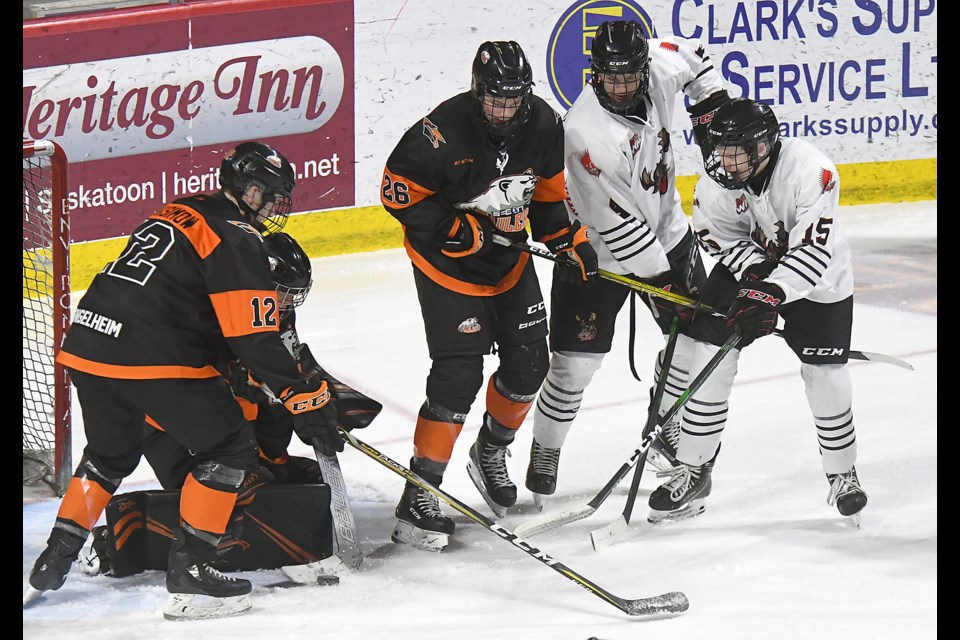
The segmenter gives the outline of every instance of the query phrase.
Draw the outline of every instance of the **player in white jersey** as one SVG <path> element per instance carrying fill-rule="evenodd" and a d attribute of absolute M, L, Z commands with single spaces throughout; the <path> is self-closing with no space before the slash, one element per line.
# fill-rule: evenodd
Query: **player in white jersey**
<path fill-rule="evenodd" d="M 699 135 L 715 108 L 729 100 L 723 81 L 699 42 L 668 39 L 647 39 L 636 21 L 611 21 L 599 25 L 591 49 L 592 78 L 565 116 L 564 162 L 567 174 L 568 208 L 571 217 L 587 227 L 601 268 L 619 274 L 630 274 L 685 296 L 696 292 L 707 277 L 676 187 L 676 169 L 671 131 L 674 115 L 685 94 L 691 100 L 695 134 Z M 584 392 L 611 347 L 616 318 L 631 290 L 608 280 L 597 280 L 588 288 L 566 282 L 564 275 L 571 270 L 559 267 L 554 271 L 550 315 L 551 366 L 536 403 L 533 440 L 525 484 L 537 500 L 555 492 L 560 450 L 581 405 Z M 641 294 L 665 335 L 675 315 L 681 315 L 680 332 L 659 413 L 669 409 L 687 386 L 694 343 L 689 338 L 692 310 Z M 694 322 L 716 322 L 722 331 L 723 321 L 705 317 Z M 659 374 L 663 353 L 659 353 L 656 367 Z M 668 449 L 666 442 L 657 442 L 658 448 Z"/>
<path fill-rule="evenodd" d="M 735 377 L 740 350 L 775 329 L 780 316 L 784 319 L 783 337 L 801 361 L 801 374 L 815 425 L 823 468 L 830 485 L 827 502 L 845 516 L 856 516 L 868 502 L 854 467 L 857 452 L 852 410 L 852 386 L 847 367 L 852 324 L 854 282 L 850 250 L 838 217 L 840 182 L 835 164 L 812 144 L 800 139 L 780 139 L 777 117 L 767 105 L 739 97 L 718 109 L 705 133 L 705 176 L 699 180 L 694 193 L 693 225 L 702 248 L 718 260 L 703 291 L 703 302 L 727 310 L 727 332 L 740 331 L 743 339 L 694 398 L 701 403 L 725 406 Z M 699 514 L 711 487 L 711 461 L 719 447 L 724 424 L 721 420 L 705 427 L 684 424 L 677 448 L 677 464 L 670 472 L 670 479 L 650 495 L 650 522 Z M 726 338 L 712 335 L 715 345 Z"/>

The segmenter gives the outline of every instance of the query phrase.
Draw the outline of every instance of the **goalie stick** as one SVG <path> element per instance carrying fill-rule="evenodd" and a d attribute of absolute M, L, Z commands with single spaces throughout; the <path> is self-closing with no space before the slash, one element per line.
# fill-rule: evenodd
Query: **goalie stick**
<path fill-rule="evenodd" d="M 333 516 L 334 530 L 337 542 L 337 555 L 346 567 L 354 571 L 358 570 L 362 562 L 363 558 L 359 543 L 358 533 L 340 465 L 336 453 L 324 455 L 318 447 L 314 445 L 314 450 L 324 481 L 330 486 L 331 496 L 331 515 Z"/>
<path fill-rule="evenodd" d="M 664 427 L 688 401 L 690 397 L 705 381 L 726 354 L 740 342 L 740 333 L 734 333 L 711 359 L 690 385 L 679 397 L 669 411 L 657 419 L 657 426 L 644 437 L 640 444 L 596 496 L 585 505 L 581 505 L 535 518 L 516 528 L 517 535 L 529 537 L 587 517 L 594 513 L 639 459 L 645 456 L 653 440 L 658 437 Z"/>
<path fill-rule="evenodd" d="M 381 452 L 358 439 L 349 432 L 343 431 L 343 437 L 351 446 L 379 463 L 411 483 L 437 497 L 467 517 L 527 554 L 556 571 L 620 610 L 632 616 L 652 616 L 682 613 L 689 608 L 689 601 L 683 592 L 672 592 L 650 597 L 634 599 L 626 599 L 613 594 L 539 549 L 532 546 L 515 533 L 511 532 L 481 513 L 426 481 L 409 469 L 396 462 Z"/>
<path fill-rule="evenodd" d="M 629 276 L 615 273 L 602 269 L 598 269 L 598 276 L 604 279 L 619 283 L 637 291 L 662 298 L 681 305 L 722 317 L 726 316 L 711 307 L 693 299 L 665 290 Z M 551 261 L 564 264 L 570 262 L 565 258 L 555 255 L 547 250 L 524 242 L 514 241 L 498 234 L 493 234 L 492 242 L 507 247 L 511 247 Z M 913 371 L 914 367 L 906 361 L 889 355 L 871 352 L 867 352 L 850 349 L 847 354 L 850 359 L 884 363 Z M 783 338 L 782 330 L 774 329 L 773 334 Z"/>

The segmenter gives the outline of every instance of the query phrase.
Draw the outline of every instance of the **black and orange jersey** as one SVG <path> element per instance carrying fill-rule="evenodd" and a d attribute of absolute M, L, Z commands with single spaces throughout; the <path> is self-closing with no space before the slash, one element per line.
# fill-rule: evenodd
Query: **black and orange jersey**
<path fill-rule="evenodd" d="M 543 100 L 533 95 L 531 119 L 501 150 L 492 146 L 480 124 L 475 98 L 468 92 L 451 97 L 406 131 L 387 160 L 381 187 L 381 204 L 404 226 L 404 246 L 414 266 L 443 287 L 469 295 L 488 296 L 508 290 L 516 283 L 530 255 L 499 245 L 483 255 L 453 258 L 440 253 L 442 236 L 452 228 L 456 214 L 465 211 L 491 216 L 499 233 L 513 240 L 526 241 L 528 220 L 535 241 L 553 238 L 570 225 L 563 202 L 565 195 L 563 155 L 564 143 L 562 118 Z"/>
<path fill-rule="evenodd" d="M 279 333 L 280 317 L 275 289 L 260 233 L 242 218 L 236 206 L 220 193 L 180 198 L 149 217 L 134 230 L 120 256 L 99 272 L 80 301 L 57 361 L 71 368 L 104 377 L 124 379 L 203 378 L 221 376 L 216 367 L 236 357 L 259 378 L 277 392 L 301 380 L 296 362 L 284 346 Z"/>

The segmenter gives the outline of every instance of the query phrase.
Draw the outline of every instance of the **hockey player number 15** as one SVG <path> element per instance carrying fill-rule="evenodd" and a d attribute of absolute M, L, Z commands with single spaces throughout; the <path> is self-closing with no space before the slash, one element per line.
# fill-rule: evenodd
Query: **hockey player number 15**
<path fill-rule="evenodd" d="M 816 224 L 811 224 L 804 235 L 803 244 L 812 244 L 815 242 L 821 245 L 825 245 L 830 231 L 830 227 L 833 222 L 833 218 L 820 218 Z M 814 229 L 816 229 L 816 236 L 814 236 Z"/>

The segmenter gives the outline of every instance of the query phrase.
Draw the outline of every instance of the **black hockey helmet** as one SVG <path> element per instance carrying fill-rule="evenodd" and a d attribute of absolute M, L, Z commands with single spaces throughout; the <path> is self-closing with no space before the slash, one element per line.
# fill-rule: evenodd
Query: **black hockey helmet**
<path fill-rule="evenodd" d="M 704 148 L 706 173 L 723 187 L 729 189 L 741 189 L 755 177 L 779 144 L 779 128 L 778 121 L 773 111 L 768 105 L 745 98 L 735 98 L 717 110 L 707 128 Z"/>
<path fill-rule="evenodd" d="M 312 267 L 309 257 L 292 236 L 282 232 L 274 232 L 264 236 L 264 243 L 272 276 L 275 281 L 281 312 L 300 306 L 306 298 L 312 286 Z"/>
<path fill-rule="evenodd" d="M 634 109 L 647 94 L 649 82 L 649 44 L 639 23 L 631 21 L 608 21 L 601 24 L 597 29 L 591 49 L 591 83 L 600 103 L 606 110 L 616 113 L 626 113 Z M 609 95 L 603 81 L 605 77 L 616 87 L 615 96 Z"/>
<path fill-rule="evenodd" d="M 488 41 L 480 45 L 473 63 L 471 89 L 476 101 L 477 113 L 483 126 L 492 138 L 499 142 L 514 136 L 529 119 L 532 110 L 531 101 L 533 81 L 532 70 L 526 57 L 519 44 L 513 41 Z M 486 113 L 484 107 L 485 99 L 488 103 Z M 511 112 L 512 116 L 508 118 L 502 117 Z"/>
<path fill-rule="evenodd" d="M 259 142 L 245 142 L 238 145 L 225 156 L 221 164 L 219 179 L 221 188 L 233 196 L 241 210 L 253 225 L 264 233 L 280 231 L 284 226 L 292 208 L 292 195 L 296 182 L 294 170 L 288 160 L 270 146 Z M 243 198 L 250 186 L 258 186 L 262 193 L 262 203 L 258 209 L 253 209 Z"/>

